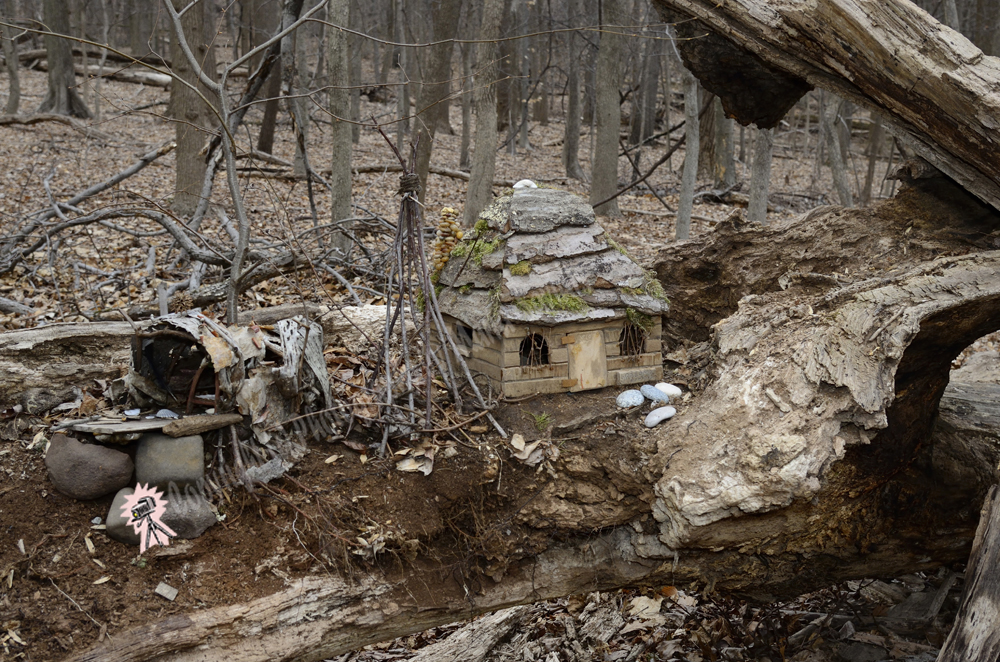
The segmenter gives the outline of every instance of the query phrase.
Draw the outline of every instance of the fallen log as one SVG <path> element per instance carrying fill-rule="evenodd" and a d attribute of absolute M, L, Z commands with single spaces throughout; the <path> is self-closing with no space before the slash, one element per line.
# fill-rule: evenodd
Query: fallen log
<path fill-rule="evenodd" d="M 816 85 L 882 115 L 888 129 L 925 159 L 982 200 L 1000 209 L 1000 164 L 994 156 L 1000 148 L 1000 60 L 988 57 L 960 33 L 942 24 L 906 0 L 867 2 L 859 0 L 830 0 L 775 2 L 764 0 L 654 0 L 654 4 L 665 20 L 677 21 L 678 46 L 685 64 L 709 91 L 720 97 L 726 112 L 744 124 L 757 123 L 760 128 L 772 128 L 804 93 Z"/>
<path fill-rule="evenodd" d="M 966 581 L 955 625 L 944 644 L 938 657 L 938 662 L 990 662 L 1000 658 L 1000 611 L 997 607 L 999 599 L 996 573 L 1000 563 L 1000 489 L 994 485 L 986 498 L 966 573 Z"/>

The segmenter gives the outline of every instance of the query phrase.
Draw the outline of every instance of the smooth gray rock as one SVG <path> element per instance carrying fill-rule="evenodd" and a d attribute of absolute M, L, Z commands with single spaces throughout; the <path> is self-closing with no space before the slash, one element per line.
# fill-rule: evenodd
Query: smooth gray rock
<path fill-rule="evenodd" d="M 131 526 L 127 524 L 127 519 L 123 514 L 122 507 L 125 503 L 125 499 L 134 494 L 134 489 L 130 487 L 119 490 L 116 495 L 109 510 L 106 520 L 106 534 L 112 539 L 123 543 L 138 546 L 140 541 L 139 537 L 135 532 Z"/>
<path fill-rule="evenodd" d="M 165 491 L 171 482 L 180 487 L 197 484 L 204 480 L 204 444 L 201 435 L 173 438 L 161 433 L 146 433 L 139 440 L 135 458 L 136 480 L 141 485 L 153 485 Z"/>
<path fill-rule="evenodd" d="M 174 485 L 165 495 L 167 502 L 165 512 L 160 521 L 174 532 L 177 539 L 192 539 L 198 537 L 218 521 L 206 498 L 193 487 L 186 488 L 182 491 Z M 126 498 L 134 494 L 134 488 L 124 488 L 117 493 L 107 516 L 106 527 L 106 534 L 116 541 L 132 545 L 139 545 L 139 538 L 132 526 L 127 524 L 127 519 L 122 510 Z"/>
<path fill-rule="evenodd" d="M 644 421 L 644 425 L 648 428 L 654 427 L 663 421 L 672 418 L 676 413 L 676 409 L 671 406 L 664 406 L 653 410 L 647 415 Z"/>
<path fill-rule="evenodd" d="M 193 539 L 198 537 L 218 521 L 207 500 L 194 486 L 188 486 L 182 492 L 174 487 L 168 490 L 166 511 L 162 518 L 162 522 L 176 533 L 176 537 L 180 539 Z"/>
<path fill-rule="evenodd" d="M 669 404 L 670 400 L 668 394 L 656 387 L 647 384 L 641 386 L 640 389 L 641 394 L 652 401 L 664 404 Z"/>
<path fill-rule="evenodd" d="M 528 233 L 544 233 L 563 225 L 584 226 L 595 223 L 595 215 L 591 206 L 580 197 L 570 192 L 551 189 L 519 189 L 513 194 L 509 212 L 510 228 L 516 231 Z"/>
<path fill-rule="evenodd" d="M 50 479 L 58 491 L 75 499 L 84 500 L 94 499 L 114 492 L 129 484 L 133 470 L 133 462 L 126 453 L 95 444 L 85 444 L 61 434 L 55 434 L 52 439 L 45 460 Z"/>
<path fill-rule="evenodd" d="M 632 389 L 622 392 L 616 399 L 616 405 L 623 408 L 627 408 L 639 406 L 643 404 L 645 400 L 644 395 L 639 390 Z"/>

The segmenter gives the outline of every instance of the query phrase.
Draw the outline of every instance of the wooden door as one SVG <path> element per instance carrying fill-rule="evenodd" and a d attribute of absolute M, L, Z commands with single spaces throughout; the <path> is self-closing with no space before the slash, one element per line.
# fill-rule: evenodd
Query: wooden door
<path fill-rule="evenodd" d="M 569 387 L 571 392 L 601 388 L 607 385 L 607 359 L 603 331 L 593 331 L 573 333 L 573 342 L 568 344 L 568 357 L 569 381 L 575 380 L 575 384 Z"/>

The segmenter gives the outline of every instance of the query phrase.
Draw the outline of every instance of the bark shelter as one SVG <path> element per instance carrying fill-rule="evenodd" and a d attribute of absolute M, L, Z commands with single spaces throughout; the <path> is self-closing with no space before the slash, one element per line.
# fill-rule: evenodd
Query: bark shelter
<path fill-rule="evenodd" d="M 901 174 L 906 185 L 896 198 L 869 209 L 818 208 L 799 218 L 762 228 L 733 217 L 703 239 L 675 244 L 661 253 L 656 270 L 673 306 L 664 321 L 667 367 L 686 367 L 693 395 L 675 419 L 651 432 L 607 437 L 605 423 L 584 424 L 563 448 L 551 478 L 504 463 L 503 480 L 525 480 L 524 499 L 493 503 L 484 515 L 510 531 L 505 555 L 486 572 L 457 572 L 438 539 L 422 541 L 433 553 L 398 571 L 297 577 L 287 589 L 249 603 L 200 610 L 121 632 L 75 660 L 319 660 L 379 640 L 511 605 L 586 591 L 640 584 L 690 584 L 766 600 L 849 578 L 894 575 L 967 559 L 976 530 L 979 507 L 997 476 L 997 428 L 972 425 L 985 411 L 970 389 L 948 384 L 952 359 L 977 338 L 1000 327 L 1000 166 L 986 156 L 997 147 L 989 125 L 1000 102 L 1000 67 L 957 34 L 905 2 L 763 0 L 656 0 L 661 8 L 699 18 L 688 27 L 728 35 L 696 42 L 701 50 L 715 44 L 723 56 L 746 48 L 756 59 L 746 75 L 760 75 L 792 96 L 818 83 L 881 112 L 935 169 L 916 161 Z M 712 90 L 742 122 L 754 113 L 752 98 L 741 116 L 723 81 Z M 491 470 L 456 478 L 490 487 L 500 478 Z M 693 67 L 707 88 L 714 74 Z"/>

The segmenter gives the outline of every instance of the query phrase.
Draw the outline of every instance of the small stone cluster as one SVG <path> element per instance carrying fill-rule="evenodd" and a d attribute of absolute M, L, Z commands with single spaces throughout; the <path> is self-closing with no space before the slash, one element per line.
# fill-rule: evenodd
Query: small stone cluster
<path fill-rule="evenodd" d="M 431 273 L 440 272 L 448 262 L 452 251 L 459 240 L 463 238 L 463 233 L 458 222 L 458 211 L 450 207 L 446 207 L 441 210 L 441 218 L 437 230 L 436 238 L 432 248 Z"/>
<path fill-rule="evenodd" d="M 203 438 L 199 435 L 174 438 L 160 432 L 150 432 L 142 435 L 135 446 L 134 461 L 129 453 L 94 443 L 84 443 L 62 434 L 55 434 L 50 443 L 45 460 L 50 479 L 59 492 L 77 500 L 90 500 L 116 493 L 107 517 L 106 532 L 113 540 L 138 546 L 139 539 L 121 510 L 126 498 L 133 495 L 135 483 L 154 486 L 162 492 L 167 501 L 166 511 L 161 521 L 183 539 L 196 538 L 217 521 L 214 511 L 202 491 L 205 476 Z"/>
<path fill-rule="evenodd" d="M 659 383 L 654 386 L 647 384 L 641 386 L 639 390 L 631 389 L 623 392 L 616 398 L 616 404 L 622 408 L 634 408 L 643 405 L 647 399 L 656 404 L 665 405 L 653 409 L 645 418 L 644 423 L 647 428 L 652 428 L 660 423 L 673 417 L 676 413 L 676 409 L 669 405 L 671 397 L 678 397 L 682 395 L 682 390 L 673 384 Z"/>

